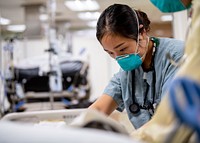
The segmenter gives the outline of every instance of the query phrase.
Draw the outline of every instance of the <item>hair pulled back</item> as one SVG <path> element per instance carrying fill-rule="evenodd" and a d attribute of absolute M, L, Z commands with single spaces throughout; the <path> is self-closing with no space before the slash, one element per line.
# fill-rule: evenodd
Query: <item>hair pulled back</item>
<path fill-rule="evenodd" d="M 136 40 L 137 40 L 138 32 L 138 26 L 142 23 L 143 27 L 139 29 L 140 34 L 145 29 L 147 33 L 150 29 L 150 21 L 148 18 L 147 14 L 139 10 L 135 10 L 128 6 L 129 5 L 119 4 L 113 4 L 104 10 L 100 16 L 97 23 L 96 35 L 97 39 L 101 42 L 102 39 L 105 34 L 112 34 L 119 35 L 124 37 L 129 38 Z M 136 12 L 138 17 L 139 23 L 139 25 L 137 23 L 135 12 Z"/>

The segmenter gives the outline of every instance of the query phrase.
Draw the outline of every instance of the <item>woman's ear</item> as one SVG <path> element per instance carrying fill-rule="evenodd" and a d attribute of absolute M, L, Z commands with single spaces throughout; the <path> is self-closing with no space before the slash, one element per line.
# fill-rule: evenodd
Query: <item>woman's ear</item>
<path fill-rule="evenodd" d="M 139 35 L 139 40 L 143 40 L 146 39 L 147 34 L 146 36 L 146 30 L 144 29 Z"/>
<path fill-rule="evenodd" d="M 141 32 L 139 35 L 139 41 L 143 40 L 143 34 Z"/>

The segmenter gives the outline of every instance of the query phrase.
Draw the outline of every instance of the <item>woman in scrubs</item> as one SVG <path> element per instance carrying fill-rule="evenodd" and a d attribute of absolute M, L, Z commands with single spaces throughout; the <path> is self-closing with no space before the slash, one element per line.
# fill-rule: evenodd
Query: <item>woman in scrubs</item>
<path fill-rule="evenodd" d="M 184 51 L 184 43 L 181 41 L 169 38 L 161 38 L 150 36 L 148 34 L 150 27 L 150 21 L 145 12 L 132 9 L 131 7 L 121 4 L 114 4 L 105 9 L 98 20 L 96 36 L 106 53 L 116 60 L 121 68 L 112 78 L 106 87 L 103 93 L 89 108 L 98 110 L 108 115 L 109 115 L 116 109 L 120 111 L 126 110 L 130 121 L 136 129 L 140 127 L 151 119 L 152 116 L 156 107 L 167 90 L 169 84 L 176 72 L 178 68 L 172 64 L 166 55 L 170 55 L 176 63 L 181 59 Z"/>

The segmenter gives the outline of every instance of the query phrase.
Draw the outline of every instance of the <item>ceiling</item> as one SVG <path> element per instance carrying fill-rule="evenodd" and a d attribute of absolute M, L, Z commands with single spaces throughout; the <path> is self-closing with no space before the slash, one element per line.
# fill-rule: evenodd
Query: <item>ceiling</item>
<path fill-rule="evenodd" d="M 48 1 L 49 0 L 0 0 L 0 13 L 2 17 L 6 18 L 11 20 L 11 24 L 13 25 L 20 24 L 25 24 L 26 22 L 26 15 L 25 6 L 43 5 L 46 6 Z M 132 7 L 139 9 L 147 13 L 152 23 L 152 24 L 156 24 L 153 26 L 155 29 L 156 25 L 162 25 L 166 28 L 162 28 L 162 26 L 157 26 L 161 28 L 160 33 L 167 33 L 165 32 L 161 32 L 161 30 L 163 30 L 167 28 L 170 28 L 169 22 L 167 23 L 163 23 L 160 18 L 163 14 L 148 0 L 96 0 L 100 6 L 100 9 L 97 11 L 101 13 L 105 8 L 112 4 L 116 3 L 120 3 L 127 4 Z M 79 19 L 77 15 L 78 13 L 79 12 L 74 12 L 72 11 L 64 5 L 65 0 L 56 0 L 56 15 L 55 19 L 56 23 L 63 22 L 67 23 L 70 25 L 70 29 L 76 30 L 90 28 L 85 24 L 89 21 Z"/>

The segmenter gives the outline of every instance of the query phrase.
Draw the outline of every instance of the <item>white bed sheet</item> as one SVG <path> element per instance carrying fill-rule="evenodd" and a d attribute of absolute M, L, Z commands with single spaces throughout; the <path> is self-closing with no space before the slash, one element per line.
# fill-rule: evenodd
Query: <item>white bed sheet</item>
<path fill-rule="evenodd" d="M 0 142 L 3 143 L 142 143 L 127 136 L 110 132 L 103 131 L 94 129 L 76 128 L 69 128 L 71 127 L 63 128 L 43 127 L 34 127 L 27 124 L 22 124 L 10 122 L 0 122 Z"/>

